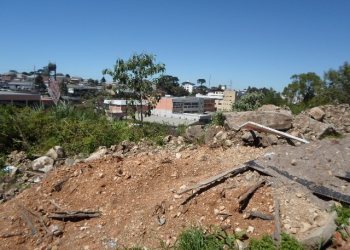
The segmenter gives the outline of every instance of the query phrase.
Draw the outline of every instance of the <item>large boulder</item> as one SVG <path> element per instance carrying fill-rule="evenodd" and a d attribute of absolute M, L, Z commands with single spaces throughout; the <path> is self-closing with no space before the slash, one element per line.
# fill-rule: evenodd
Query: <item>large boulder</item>
<path fill-rule="evenodd" d="M 231 130 L 232 129 L 237 130 L 240 126 L 249 121 L 251 121 L 271 128 L 279 130 L 289 130 L 292 126 L 292 118 L 291 112 L 286 110 L 282 111 L 254 111 L 238 112 L 234 112 L 226 114 L 226 121 Z"/>
<path fill-rule="evenodd" d="M 186 131 L 185 135 L 188 140 L 192 141 L 206 139 L 204 138 L 205 134 L 205 131 L 202 125 L 195 125 L 187 128 Z"/>
<path fill-rule="evenodd" d="M 53 159 L 47 156 L 43 156 L 36 159 L 32 162 L 32 169 L 35 170 L 41 171 L 46 173 L 52 170 L 53 169 L 54 161 Z"/>
<path fill-rule="evenodd" d="M 322 121 L 325 116 L 325 112 L 319 107 L 315 107 L 311 109 L 308 112 L 309 115 L 313 118 L 318 121 Z"/>
<path fill-rule="evenodd" d="M 63 158 L 65 157 L 65 153 L 62 147 L 60 146 L 54 146 L 53 148 L 49 149 L 47 153 L 45 155 L 53 159 L 53 160 L 57 160 L 58 159 Z"/>
<path fill-rule="evenodd" d="M 293 122 L 293 130 L 305 135 L 307 139 L 311 139 L 315 138 L 317 139 L 321 139 L 328 135 L 335 134 L 338 132 L 335 129 L 331 124 L 323 123 L 313 119 L 306 115 L 302 114 L 296 116 Z"/>

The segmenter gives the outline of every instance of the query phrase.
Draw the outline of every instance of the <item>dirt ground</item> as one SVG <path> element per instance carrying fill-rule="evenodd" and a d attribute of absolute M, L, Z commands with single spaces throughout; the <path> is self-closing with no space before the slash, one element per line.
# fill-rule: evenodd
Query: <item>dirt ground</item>
<path fill-rule="evenodd" d="M 350 149 L 350 136 L 340 139 L 327 139 L 296 147 L 289 145 L 269 147 L 265 149 L 241 146 L 234 146 L 230 148 L 190 147 L 182 147 L 181 152 L 168 147 L 150 149 L 124 158 L 110 154 L 101 159 L 86 163 L 79 163 L 71 167 L 63 166 L 49 173 L 43 181 L 24 191 L 14 198 L 0 205 L 0 249 L 112 249 L 137 246 L 152 248 L 160 247 L 161 243 L 173 246 L 180 232 L 193 226 L 199 226 L 209 230 L 220 228 L 230 233 L 240 230 L 248 231 L 249 238 L 256 238 L 274 233 L 274 220 L 248 219 L 247 214 L 252 211 L 257 211 L 266 215 L 274 216 L 275 200 L 279 199 L 281 224 L 282 230 L 299 238 L 307 237 L 324 225 L 329 218 L 330 206 L 334 203 L 318 199 L 310 190 L 296 182 L 285 178 L 268 177 L 251 170 L 242 173 L 208 189 L 196 196 L 187 203 L 182 203 L 192 194 L 189 192 L 179 195 L 179 191 L 224 171 L 252 160 L 264 167 L 272 166 L 298 177 L 304 178 L 350 196 L 348 182 L 334 176 L 339 175 L 344 176 L 349 171 Z M 61 221 L 53 219 L 49 216 L 58 211 L 100 211 L 100 217 L 75 221 Z M 266 184 L 255 192 L 242 214 L 238 211 L 239 197 L 262 179 L 266 180 Z"/>
<path fill-rule="evenodd" d="M 261 177 L 258 173 L 249 171 L 229 180 L 203 193 L 185 205 L 180 204 L 189 194 L 177 195 L 176 191 L 232 167 L 257 158 L 264 153 L 264 149 L 238 146 L 227 149 L 202 147 L 195 150 L 187 149 L 179 153 L 165 149 L 141 153 L 135 156 L 122 159 L 118 157 L 109 156 L 103 159 L 88 163 L 80 163 L 72 167 L 62 167 L 50 173 L 42 182 L 26 190 L 13 199 L 0 205 L 0 249 L 109 249 L 136 246 L 159 247 L 161 240 L 169 245 L 173 245 L 179 233 L 185 228 L 199 225 L 208 229 L 214 225 L 223 228 L 231 233 L 238 228 L 245 230 L 250 226 L 254 228 L 253 232 L 247 234 L 251 237 L 257 237 L 264 234 L 272 234 L 274 222 L 257 219 L 244 219 L 244 214 L 237 211 L 239 195 Z M 102 212 L 100 217 L 74 222 L 68 221 L 64 222 L 47 218 L 51 213 L 57 211 L 73 211 L 90 210 Z M 270 187 L 266 186 L 257 191 L 246 210 L 258 210 L 272 215 L 271 205 L 273 204 Z"/>

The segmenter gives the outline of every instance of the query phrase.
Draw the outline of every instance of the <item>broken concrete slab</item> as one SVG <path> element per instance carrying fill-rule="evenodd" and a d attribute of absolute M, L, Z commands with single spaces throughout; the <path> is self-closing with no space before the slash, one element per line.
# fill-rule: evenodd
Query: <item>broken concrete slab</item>
<path fill-rule="evenodd" d="M 244 112 L 234 112 L 225 114 L 227 123 L 230 129 L 238 130 L 239 126 L 249 121 L 251 121 L 274 129 L 281 130 L 289 130 L 292 126 L 292 115 L 285 112 L 265 111 L 248 111 Z"/>
<path fill-rule="evenodd" d="M 47 156 L 43 156 L 36 159 L 32 162 L 32 169 L 35 170 L 41 171 L 46 173 L 52 170 L 53 168 L 54 160 L 51 158 Z"/>

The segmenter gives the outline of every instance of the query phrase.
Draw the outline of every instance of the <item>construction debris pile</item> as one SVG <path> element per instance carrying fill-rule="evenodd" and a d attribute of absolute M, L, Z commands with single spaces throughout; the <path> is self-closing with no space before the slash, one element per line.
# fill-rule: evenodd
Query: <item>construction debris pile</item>
<path fill-rule="evenodd" d="M 308 246 L 313 247 L 323 244 L 334 235 L 337 226 L 334 221 L 336 215 L 331 209 L 335 201 L 350 205 L 349 171 L 350 153 L 350 138 L 347 134 L 350 128 L 350 109 L 347 104 L 338 107 L 326 106 L 311 110 L 294 117 L 287 111 L 271 106 L 266 106 L 257 111 L 228 114 L 225 127 L 213 126 L 206 128 L 198 125 L 189 127 L 184 136 L 168 136 L 164 138 L 165 146 L 158 146 L 143 142 L 138 143 L 124 142 L 109 148 L 101 147 L 88 157 L 78 156 L 67 159 L 62 148 L 56 146 L 44 156 L 29 161 L 23 152 L 13 152 L 8 160 L 12 177 L 32 186 L 23 191 L 16 185 L 17 190 L 10 194 L 11 181 L 0 185 L 0 244 L 4 249 L 73 249 L 79 246 L 84 249 L 113 249 L 136 246 L 155 248 L 162 242 L 168 246 L 174 245 L 176 238 L 183 230 L 192 226 L 199 226 L 205 229 L 219 227 L 229 233 L 245 232 L 247 240 L 238 244 L 242 247 L 247 246 L 249 238 L 257 238 L 263 235 L 272 235 L 278 242 L 282 231 L 291 234 Z M 349 242 L 341 241 L 342 248 L 350 247 Z M 298 137 L 309 143 L 294 140 L 290 135 Z M 258 126 L 240 126 L 247 122 Z M 269 129 L 256 131 L 260 125 Z M 342 134 L 342 138 L 326 136 Z M 286 134 L 270 133 L 275 130 Z"/>

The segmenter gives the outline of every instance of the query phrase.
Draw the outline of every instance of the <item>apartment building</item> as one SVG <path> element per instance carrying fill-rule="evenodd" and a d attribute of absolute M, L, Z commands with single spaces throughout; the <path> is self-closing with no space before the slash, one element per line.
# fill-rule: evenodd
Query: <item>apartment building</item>
<path fill-rule="evenodd" d="M 223 112 L 227 111 L 231 111 L 232 110 L 232 106 L 235 102 L 237 97 L 237 92 L 234 90 L 230 90 L 226 89 L 223 93 L 223 99 L 221 100 L 216 100 L 216 105 L 217 111 Z"/>

